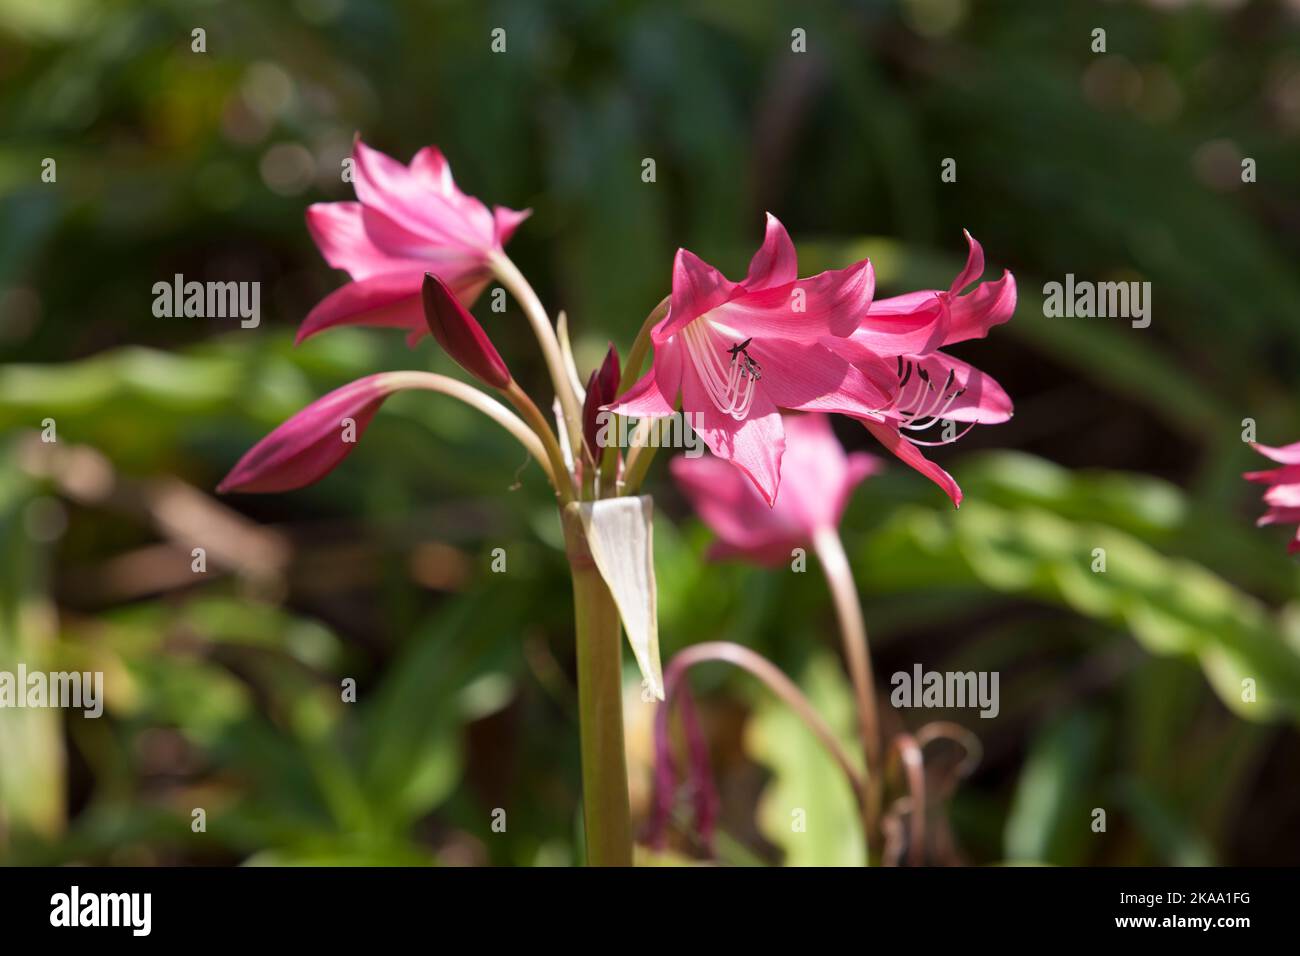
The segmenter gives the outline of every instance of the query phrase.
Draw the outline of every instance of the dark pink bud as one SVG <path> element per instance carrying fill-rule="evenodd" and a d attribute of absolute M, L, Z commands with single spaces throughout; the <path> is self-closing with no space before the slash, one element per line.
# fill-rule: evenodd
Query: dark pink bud
<path fill-rule="evenodd" d="M 432 335 L 443 348 L 461 367 L 484 383 L 499 389 L 504 388 L 513 380 L 504 362 L 483 329 L 442 280 L 430 273 L 426 273 L 422 284 L 422 298 L 425 316 Z"/>
<path fill-rule="evenodd" d="M 269 493 L 301 488 L 318 480 L 331 471 L 349 454 L 385 399 L 403 386 L 403 375 L 396 373 L 380 373 L 359 379 L 329 393 L 300 411 L 269 434 L 245 454 L 217 488 L 217 492 Z"/>
<path fill-rule="evenodd" d="M 599 464 L 602 451 L 597 445 L 596 439 L 599 429 L 598 415 L 602 406 L 614 402 L 620 379 L 620 364 L 616 347 L 611 343 L 604 360 L 599 369 L 593 371 L 588 381 L 583 411 L 583 430 L 584 440 L 593 460 Z"/>
<path fill-rule="evenodd" d="M 662 850 L 666 844 L 680 779 L 680 770 L 673 749 L 670 725 L 670 712 L 673 704 L 677 702 L 687 749 L 687 778 L 696 837 L 711 858 L 714 853 L 713 843 L 720 802 L 709 761 L 707 744 L 685 676 L 687 665 L 683 659 L 674 659 L 665 674 L 665 701 L 656 713 L 654 728 L 654 777 L 652 807 L 642 839 L 653 849 Z"/>

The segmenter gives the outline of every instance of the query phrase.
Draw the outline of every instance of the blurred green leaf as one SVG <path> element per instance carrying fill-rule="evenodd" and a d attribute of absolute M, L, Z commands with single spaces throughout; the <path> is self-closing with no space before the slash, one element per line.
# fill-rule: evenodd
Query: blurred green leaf
<path fill-rule="evenodd" d="M 1079 865 L 1086 861 L 1088 842 L 1099 838 L 1093 829 L 1093 807 L 1104 807 L 1088 789 L 1090 780 L 1095 780 L 1101 729 L 1098 719 L 1087 713 L 1076 713 L 1055 721 L 1037 735 L 1021 772 L 1005 827 L 1005 857 L 1011 863 L 1037 862 L 1064 865 Z"/>
<path fill-rule="evenodd" d="M 861 821 L 850 783 L 801 720 L 781 702 L 763 698 L 746 727 L 746 747 L 751 756 L 771 770 L 773 777 L 760 798 L 757 820 L 765 837 L 783 850 L 786 866 L 861 866 L 866 858 Z M 856 753 L 852 696 L 846 680 L 834 659 L 822 653 L 811 659 L 797 681 L 815 708 L 836 732 L 848 753 Z"/>

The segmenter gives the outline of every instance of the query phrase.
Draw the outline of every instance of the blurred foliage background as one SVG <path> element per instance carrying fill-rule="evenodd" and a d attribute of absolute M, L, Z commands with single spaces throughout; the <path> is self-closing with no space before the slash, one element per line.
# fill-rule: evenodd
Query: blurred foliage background
<path fill-rule="evenodd" d="M 0 710 L 0 862 L 570 864 L 581 851 L 570 598 L 558 527 L 540 475 L 501 431 L 428 394 L 391 400 L 342 469 L 297 494 L 215 500 L 211 489 L 247 446 L 310 399 L 358 375 L 390 367 L 453 369 L 428 340 L 411 352 L 396 332 L 337 330 L 294 349 L 295 325 L 343 277 L 322 263 L 302 223 L 307 203 L 352 197 L 339 171 L 354 134 L 403 159 L 437 142 L 468 193 L 534 212 L 510 248 L 551 309 L 567 309 L 584 371 L 613 339 L 623 349 L 666 288 L 677 245 L 740 274 L 770 209 L 792 230 L 805 274 L 871 254 L 883 293 L 947 285 L 964 257 L 963 226 L 1019 281 L 1021 305 L 1012 323 L 957 351 L 999 378 L 1016 400 L 1016 418 L 933 455 L 962 481 L 968 504 L 955 514 L 937 489 L 898 464 L 858 491 L 844 526 L 884 682 L 897 669 L 999 670 L 1002 714 L 944 713 L 981 736 L 985 759 L 936 815 L 951 841 L 933 862 L 1099 864 L 1274 864 L 1299 862 L 1300 579 L 1280 529 L 1255 530 L 1259 491 L 1238 477 L 1261 462 L 1242 441 L 1243 418 L 1270 444 L 1300 440 L 1300 9 L 1295 2 L 855 0 L 840 3 L 488 2 L 0 0 L 0 668 L 104 670 L 106 713 Z M 702 667 L 694 680 L 722 792 L 724 862 L 851 863 L 861 851 L 847 794 L 802 729 L 742 676 Z M 653 475 L 664 652 L 704 639 L 736 639 L 774 658 L 846 729 L 848 699 L 821 577 L 702 563 L 707 534 L 664 479 L 662 460 Z M 1065 276 L 1152 282 L 1153 323 L 1041 317 L 1041 287 Z M 185 278 L 262 282 L 262 324 L 152 316 L 153 283 Z M 549 401 L 522 317 L 477 310 L 518 377 Z M 629 671 L 628 731 L 636 812 L 647 808 L 650 714 Z M 788 832 L 792 806 L 808 808 L 808 833 Z M 862 429 L 838 423 L 846 445 L 870 448 Z M 957 159 L 957 183 L 939 181 L 943 158 Z M 1257 161 L 1258 182 L 1241 183 L 1241 158 Z M 490 573 L 495 547 L 507 549 L 508 573 Z M 1107 832 L 1092 832 L 1092 807 L 1107 809 Z M 1095 547 L 1107 549 L 1107 573 L 1090 572 Z M 190 570 L 196 546 L 208 549 L 207 573 Z M 935 714 L 892 711 L 900 728 Z M 494 27 L 506 29 L 507 52 L 490 52 Z M 1258 701 L 1242 702 L 1242 678 L 1258 682 Z M 343 679 L 357 681 L 357 703 L 340 701 Z M 807 53 L 791 52 L 793 29 L 806 30 Z M 41 182 L 43 159 L 57 161 L 57 182 Z M 644 157 L 656 159 L 657 182 L 641 181 Z M 1091 52 L 1096 27 L 1107 30 L 1107 53 Z M 207 53 L 191 52 L 193 29 L 205 29 Z M 54 418 L 58 443 L 35 437 Z"/>

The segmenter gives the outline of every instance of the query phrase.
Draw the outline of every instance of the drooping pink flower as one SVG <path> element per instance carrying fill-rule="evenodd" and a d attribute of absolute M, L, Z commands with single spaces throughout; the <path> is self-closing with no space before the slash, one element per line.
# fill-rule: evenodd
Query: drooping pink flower
<path fill-rule="evenodd" d="M 378 373 L 348 383 L 305 407 L 266 436 L 245 454 L 218 486 L 217 492 L 269 493 L 292 490 L 311 484 L 328 474 L 350 453 L 381 405 L 391 394 L 406 387 L 404 373 Z"/>
<path fill-rule="evenodd" d="M 769 505 L 777 498 L 784 440 L 779 409 L 812 410 L 859 415 L 872 414 L 894 399 L 886 381 L 875 380 L 824 343 L 825 339 L 849 335 L 867 311 L 874 291 L 874 274 L 867 259 L 846 268 L 798 280 L 795 250 L 783 226 L 769 213 L 764 242 L 752 259 L 746 279 L 734 283 L 684 248 L 675 258 L 669 313 L 651 332 L 655 350 L 653 367 L 608 409 L 627 416 L 658 418 L 674 414 L 679 394 L 682 411 L 714 455 L 733 464 L 751 479 Z"/>
<path fill-rule="evenodd" d="M 297 333 L 299 342 L 325 329 L 344 324 L 405 328 L 412 342 L 427 332 L 419 299 L 424 273 L 432 273 L 442 280 L 466 306 L 471 305 L 489 281 L 488 257 L 500 250 L 529 212 L 497 206 L 490 210 L 480 200 L 462 193 L 454 182 L 448 162 L 436 147 L 423 147 L 407 166 L 357 140 L 353 152 L 356 202 L 314 203 L 305 213 L 309 231 L 329 265 L 347 272 L 352 281 L 326 297 L 311 311 Z"/>
<path fill-rule="evenodd" d="M 714 457 L 687 458 L 679 455 L 670 462 L 671 473 L 703 521 L 718 535 L 708 554 L 712 559 L 740 558 L 771 567 L 789 561 L 793 547 L 809 547 L 818 531 L 837 529 L 851 492 L 863 479 L 881 470 L 881 459 L 859 451 L 847 455 L 832 431 L 828 416 L 814 413 L 783 416 L 786 446 L 783 460 L 781 490 L 770 508 L 751 483 L 728 464 Z"/>
<path fill-rule="evenodd" d="M 926 458 L 919 448 L 952 443 L 976 424 L 993 424 L 1009 420 L 1014 408 L 1005 390 L 990 376 L 940 350 L 944 346 L 987 335 L 990 328 L 1011 319 L 1016 303 L 1015 279 L 1008 270 L 997 280 L 979 283 L 968 294 L 960 294 L 984 273 L 984 256 L 980 244 L 967 232 L 968 262 L 948 290 L 927 290 L 874 301 L 856 331 L 847 339 L 826 339 L 827 344 L 846 357 L 893 395 L 892 401 L 872 414 L 857 416 L 879 441 L 903 461 L 938 484 L 958 506 L 963 494 L 950 474 Z M 955 423 L 966 426 L 958 433 Z"/>
<path fill-rule="evenodd" d="M 1269 510 L 1257 520 L 1257 527 L 1278 524 L 1297 524 L 1297 533 L 1288 544 L 1288 553 L 1300 553 L 1300 441 L 1286 446 L 1275 447 L 1258 444 L 1251 445 L 1255 450 L 1282 466 L 1274 469 L 1244 473 L 1244 477 L 1250 481 L 1268 485 L 1264 500 Z"/>

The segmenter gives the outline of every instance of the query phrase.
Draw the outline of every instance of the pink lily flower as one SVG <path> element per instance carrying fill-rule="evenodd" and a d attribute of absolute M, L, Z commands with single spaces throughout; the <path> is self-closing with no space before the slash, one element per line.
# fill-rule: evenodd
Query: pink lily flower
<path fill-rule="evenodd" d="M 1250 481 L 1269 485 L 1263 499 L 1269 507 L 1267 512 L 1257 520 L 1257 526 L 1266 526 L 1276 524 L 1300 524 L 1300 441 L 1283 447 L 1275 447 L 1258 444 L 1251 445 L 1255 450 L 1283 466 L 1275 469 L 1245 473 L 1244 477 Z M 1300 553 L 1300 526 L 1296 534 L 1288 544 L 1288 553 Z"/>
<path fill-rule="evenodd" d="M 407 166 L 357 140 L 353 150 L 356 202 L 314 203 L 306 212 L 307 227 L 327 263 L 348 273 L 352 281 L 324 298 L 308 315 L 297 334 L 297 342 L 338 324 L 405 328 L 412 343 L 428 332 L 421 305 L 421 287 L 426 271 L 440 278 L 464 305 L 470 306 L 490 280 L 489 258 L 501 249 L 529 213 L 496 206 L 490 211 L 481 201 L 458 190 L 447 161 L 436 147 L 423 147 Z"/>
<path fill-rule="evenodd" d="M 994 379 L 969 364 L 944 353 L 940 348 L 971 339 L 985 337 L 993 326 L 1009 321 L 1016 306 L 1016 284 L 1009 270 L 996 281 L 981 282 L 965 295 L 960 294 L 985 271 L 982 246 L 966 231 L 969 250 L 967 263 L 948 290 L 927 290 L 874 301 L 859 327 L 848 339 L 826 340 L 829 345 L 854 363 L 894 397 L 874 414 L 858 416 L 867 429 L 897 457 L 939 485 L 959 507 L 963 496 L 958 484 L 946 471 L 926 458 L 919 448 L 951 444 L 977 424 L 995 424 L 1009 420 L 1014 412 L 1010 397 Z M 939 426 L 943 437 L 925 441 L 921 435 Z M 958 434 L 949 423 L 961 422 L 967 426 Z"/>
<path fill-rule="evenodd" d="M 790 561 L 792 548 L 810 546 L 819 531 L 836 530 L 853 489 L 865 478 L 881 471 L 881 459 L 863 452 L 846 453 L 832 431 L 828 415 L 814 414 L 784 416 L 783 423 L 786 445 L 782 466 L 782 488 L 774 504 L 769 506 L 750 482 L 724 461 L 713 457 L 687 458 L 679 455 L 670 462 L 671 473 L 701 518 L 717 536 L 707 555 L 713 560 L 739 558 L 770 567 Z"/>
<path fill-rule="evenodd" d="M 657 418 L 673 415 L 680 395 L 681 408 L 712 453 L 740 469 L 756 486 L 768 505 L 777 499 L 785 442 L 779 409 L 872 414 L 894 400 L 888 380 L 871 377 L 827 345 L 825 339 L 849 335 L 869 308 L 874 290 L 874 272 L 867 259 L 846 268 L 798 280 L 795 250 L 783 226 L 769 213 L 764 242 L 754 256 L 745 279 L 735 283 L 687 250 L 679 249 L 675 259 L 669 313 L 651 332 L 655 351 L 652 368 L 608 409 L 626 416 Z"/>

